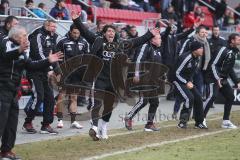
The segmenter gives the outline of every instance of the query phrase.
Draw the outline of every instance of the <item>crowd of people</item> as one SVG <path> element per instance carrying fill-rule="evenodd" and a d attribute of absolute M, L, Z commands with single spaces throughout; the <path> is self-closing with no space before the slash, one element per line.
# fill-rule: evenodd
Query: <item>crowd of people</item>
<path fill-rule="evenodd" d="M 208 129 L 207 120 L 207 115 L 215 100 L 219 91 L 225 98 L 223 120 L 221 124 L 221 128 L 238 128 L 230 121 L 230 114 L 234 99 L 233 87 L 240 88 L 240 79 L 236 75 L 233 69 L 236 60 L 236 56 L 240 54 L 240 35 L 236 33 L 230 34 L 227 40 L 220 36 L 220 27 L 217 21 L 210 33 L 210 29 L 202 25 L 200 21 L 194 21 L 186 26 L 183 31 L 177 31 L 173 24 L 179 19 L 172 13 L 174 9 L 168 6 L 165 14 L 170 20 L 165 30 L 161 32 L 161 19 L 157 22 L 155 27 L 139 37 L 136 26 L 122 24 L 120 25 L 108 24 L 99 20 L 97 24 L 97 31 L 92 33 L 82 21 L 82 17 L 74 11 L 70 17 L 73 21 L 68 33 L 60 39 L 56 33 L 56 22 L 52 20 L 46 20 L 41 27 L 37 28 L 28 35 L 25 28 L 19 25 L 18 17 L 8 16 L 5 20 L 4 26 L 0 30 L 0 112 L 1 158 L 19 159 L 12 151 L 16 138 L 19 108 L 17 96 L 24 70 L 32 86 L 32 101 L 25 110 L 26 116 L 23 128 L 27 133 L 33 134 L 37 133 L 33 121 L 41 105 L 43 105 L 43 112 L 40 133 L 45 134 L 58 134 L 58 131 L 51 126 L 54 120 L 54 108 L 56 104 L 58 121 L 57 128 L 63 128 L 64 108 L 68 109 L 71 119 L 71 127 L 77 129 L 84 128 L 76 119 L 78 99 L 85 99 L 84 95 L 79 96 L 75 93 L 60 89 L 57 97 L 54 97 L 53 89 L 48 79 L 55 79 L 74 86 L 81 85 L 89 89 L 87 109 L 91 112 L 91 127 L 88 135 L 95 141 L 108 139 L 108 124 L 111 119 L 114 104 L 119 98 L 114 82 L 118 77 L 112 77 L 112 70 L 116 69 L 112 63 L 119 55 L 126 55 L 129 62 L 134 63 L 134 72 L 129 72 L 127 76 L 133 83 L 141 86 L 138 90 L 139 100 L 124 118 L 125 126 L 129 131 L 133 129 L 133 119 L 139 111 L 150 103 L 147 122 L 143 130 L 151 132 L 161 130 L 154 125 L 154 120 L 159 103 L 158 95 L 152 96 L 147 96 L 141 83 L 144 76 L 145 69 L 143 64 L 149 62 L 153 64 L 159 64 L 159 69 L 166 73 L 166 76 L 156 78 L 172 83 L 167 99 L 172 99 L 176 102 L 173 107 L 173 117 L 176 118 L 180 110 L 178 128 L 183 129 L 188 128 L 188 122 L 192 112 L 196 129 Z M 74 59 L 78 56 L 83 56 L 82 62 L 85 55 L 95 57 L 95 61 L 89 61 L 88 73 L 85 68 L 76 68 L 66 79 L 62 80 L 64 77 L 62 67 L 69 65 L 67 62 Z M 196 14 L 201 17 L 201 11 L 197 10 Z M 69 99 L 69 104 L 64 103 L 64 99 Z M 52 9 L 52 14 L 56 13 L 58 9 Z M 97 68 L 95 62 L 103 65 Z M 228 78 L 232 79 L 233 86 L 229 82 Z M 59 0 L 57 7 L 64 1 Z M 128 92 L 124 92 L 127 96 L 131 96 Z M 163 69 L 168 67 L 168 72 Z M 98 91 L 102 93 L 99 97 Z M 32 0 L 28 0 L 31 4 Z"/>

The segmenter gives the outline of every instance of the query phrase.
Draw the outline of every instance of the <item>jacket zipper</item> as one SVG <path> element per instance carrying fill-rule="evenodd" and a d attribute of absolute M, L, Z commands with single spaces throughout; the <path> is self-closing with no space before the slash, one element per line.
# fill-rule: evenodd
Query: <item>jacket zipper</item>
<path fill-rule="evenodd" d="M 11 76 L 11 81 L 13 77 L 14 65 L 14 61 L 13 59 L 12 69 Z"/>

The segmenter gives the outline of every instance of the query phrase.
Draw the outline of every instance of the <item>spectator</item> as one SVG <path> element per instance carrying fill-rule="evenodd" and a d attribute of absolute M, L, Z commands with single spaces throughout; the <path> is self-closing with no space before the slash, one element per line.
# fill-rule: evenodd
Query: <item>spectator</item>
<path fill-rule="evenodd" d="M 46 11 L 46 5 L 43 3 L 39 3 L 38 6 L 38 8 L 35 8 L 31 9 L 33 13 L 35 13 L 39 18 L 43 18 L 46 19 L 47 18 L 44 12 L 43 11 L 47 12 Z"/>
<path fill-rule="evenodd" d="M 65 0 L 57 0 L 57 2 L 55 6 L 55 7 L 52 8 L 50 12 L 50 15 L 55 18 L 61 20 L 69 20 L 69 15 L 68 11 L 65 7 Z"/>
<path fill-rule="evenodd" d="M 128 0 L 122 0 L 124 1 L 118 0 L 112 0 L 112 3 L 110 4 L 110 8 L 119 9 L 128 9 Z"/>
<path fill-rule="evenodd" d="M 163 12 L 168 9 L 171 3 L 171 0 L 161 0 L 160 2 L 162 7 L 161 8 L 161 9 Z"/>
<path fill-rule="evenodd" d="M 173 7 L 171 6 L 170 6 L 167 8 L 168 9 L 164 11 L 163 15 L 163 19 L 169 19 L 167 20 L 172 19 L 176 22 L 177 22 L 178 18 L 176 13 L 175 12 Z"/>
<path fill-rule="evenodd" d="M 126 32 L 126 28 L 123 28 L 120 33 L 120 37 L 125 40 L 129 38 L 128 35 L 127 30 Z"/>
<path fill-rule="evenodd" d="M 136 26 L 132 25 L 133 26 L 127 26 L 128 30 L 129 39 L 130 38 L 137 38 L 138 36 L 138 34 Z"/>
<path fill-rule="evenodd" d="M 0 15 L 9 15 L 9 1 L 7 0 L 2 0 L 0 6 Z"/>
<path fill-rule="evenodd" d="M 85 10 L 81 10 L 81 13 L 80 17 L 82 21 L 83 22 L 87 22 L 88 16 L 86 11 Z"/>
<path fill-rule="evenodd" d="M 172 0 L 171 6 L 172 5 L 173 6 L 176 13 L 178 17 L 183 17 L 184 13 L 184 6 L 183 8 L 184 4 L 184 0 Z"/>
<path fill-rule="evenodd" d="M 149 0 L 132 0 L 137 3 L 135 4 L 138 4 L 140 7 L 141 8 L 146 12 L 154 12 L 155 11 L 154 7 L 150 5 Z"/>
<path fill-rule="evenodd" d="M 188 12 L 194 11 L 194 7 L 195 7 L 196 0 L 185 0 L 184 3 L 185 7 L 183 8 L 186 8 L 185 11 Z"/>
<path fill-rule="evenodd" d="M 195 12 L 194 10 L 195 17 L 200 17 L 203 12 L 202 11 L 201 7 L 196 7 Z"/>
<path fill-rule="evenodd" d="M 226 10 L 226 12 L 224 16 L 223 23 L 223 27 L 228 27 L 235 24 L 234 13 L 232 11 L 228 10 Z"/>
<path fill-rule="evenodd" d="M 214 24 L 216 24 L 222 28 L 223 22 L 223 17 L 226 11 L 227 5 L 226 1 L 228 0 L 221 0 L 221 2 L 215 1 L 217 0 L 212 0 L 211 3 L 211 5 L 215 8 L 214 15 Z"/>
<path fill-rule="evenodd" d="M 26 0 L 25 3 L 25 7 L 30 10 L 32 10 L 34 7 L 34 1 L 32 0 Z M 23 8 L 22 7 L 21 15 L 24 16 L 32 17 L 32 15 L 31 15 Z"/>
<path fill-rule="evenodd" d="M 97 22 L 97 29 L 96 34 L 100 36 L 101 34 L 102 36 L 102 32 L 104 25 L 105 27 L 105 23 L 103 21 L 99 20 Z"/>
<path fill-rule="evenodd" d="M 238 25 L 240 22 L 240 15 L 235 14 L 235 20 Z M 239 14 L 240 12 L 240 2 L 237 7 L 235 9 Z"/>

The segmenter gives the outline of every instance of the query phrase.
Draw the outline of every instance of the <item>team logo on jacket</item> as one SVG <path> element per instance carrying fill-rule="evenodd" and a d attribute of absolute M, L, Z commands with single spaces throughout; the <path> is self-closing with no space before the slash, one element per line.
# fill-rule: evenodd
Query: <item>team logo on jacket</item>
<path fill-rule="evenodd" d="M 83 48 L 83 44 L 82 43 L 78 43 L 79 50 L 81 51 Z"/>
<path fill-rule="evenodd" d="M 67 51 L 72 51 L 72 49 L 71 45 L 67 45 L 66 50 Z"/>
<path fill-rule="evenodd" d="M 192 64 L 190 63 L 188 63 L 187 68 L 192 68 Z"/>
<path fill-rule="evenodd" d="M 46 42 L 46 46 L 49 47 L 51 46 L 51 43 L 48 39 Z"/>
<path fill-rule="evenodd" d="M 115 54 L 115 52 L 108 51 L 104 50 L 106 51 L 103 51 L 102 55 L 104 60 L 110 60 L 115 57 L 116 52 Z"/>
<path fill-rule="evenodd" d="M 161 52 L 157 51 L 159 52 L 155 51 L 154 52 L 154 56 L 161 56 Z"/>

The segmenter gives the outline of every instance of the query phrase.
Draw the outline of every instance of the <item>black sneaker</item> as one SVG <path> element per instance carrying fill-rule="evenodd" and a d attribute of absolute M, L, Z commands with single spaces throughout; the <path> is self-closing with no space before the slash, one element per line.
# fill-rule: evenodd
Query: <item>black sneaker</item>
<path fill-rule="evenodd" d="M 43 134 L 50 134 L 55 135 L 59 133 L 55 130 L 49 125 L 43 125 L 41 128 L 40 133 Z"/>
<path fill-rule="evenodd" d="M 187 127 L 187 123 L 179 122 L 177 126 L 179 128 L 186 129 Z"/>
<path fill-rule="evenodd" d="M 26 132 L 30 134 L 34 134 L 38 132 L 34 129 L 34 128 L 32 124 L 33 123 L 24 123 L 23 128 Z"/>
<path fill-rule="evenodd" d="M 3 160 L 20 160 L 22 159 L 18 157 L 15 155 L 16 154 L 10 151 L 8 152 L 1 152 L 1 156 L 0 159 Z"/>
<path fill-rule="evenodd" d="M 153 124 L 146 124 L 144 130 L 144 131 L 151 132 L 156 131 L 160 131 L 160 128 L 158 128 Z"/>
<path fill-rule="evenodd" d="M 200 124 L 195 124 L 195 127 L 193 128 L 198 129 L 208 129 L 208 127 L 202 123 L 198 123 Z"/>

